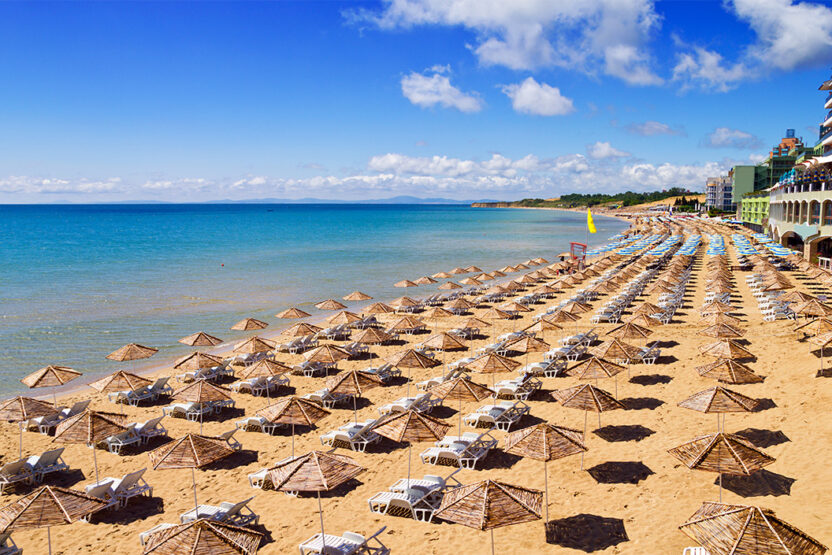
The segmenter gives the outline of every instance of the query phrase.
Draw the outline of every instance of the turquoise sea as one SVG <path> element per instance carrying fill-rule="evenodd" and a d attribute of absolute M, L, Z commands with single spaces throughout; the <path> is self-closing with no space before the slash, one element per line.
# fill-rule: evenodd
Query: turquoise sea
<path fill-rule="evenodd" d="M 110 372 L 120 367 L 103 357 L 129 341 L 160 348 L 160 352 L 146 363 L 152 366 L 190 351 L 176 340 L 200 329 L 232 342 L 252 334 L 228 330 L 233 323 L 249 315 L 270 322 L 269 332 L 289 324 L 273 316 L 288 306 L 298 306 L 315 315 L 326 315 L 311 305 L 325 298 L 338 298 L 357 289 L 385 301 L 404 294 L 417 296 L 435 293 L 436 284 L 403 290 L 392 287 L 394 282 L 461 266 L 477 265 L 487 271 L 538 256 L 550 258 L 569 248 L 569 241 L 583 241 L 586 232 L 584 214 L 546 210 L 480 209 L 463 206 L 409 205 L 366 205 L 166 204 L 160 205 L 94 205 L 0 206 L 0 396 L 22 390 L 19 378 L 47 364 L 63 364 L 90 375 Z M 595 216 L 598 233 L 590 237 L 591 246 L 628 227 L 623 221 Z"/>

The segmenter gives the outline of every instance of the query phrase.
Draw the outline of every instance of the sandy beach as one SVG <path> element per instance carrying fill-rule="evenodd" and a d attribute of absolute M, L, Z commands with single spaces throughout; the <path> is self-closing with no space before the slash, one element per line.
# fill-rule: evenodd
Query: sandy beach
<path fill-rule="evenodd" d="M 627 409 L 602 413 L 599 431 L 597 414 L 589 414 L 583 471 L 579 455 L 548 463 L 550 518 L 556 528 L 573 530 L 556 545 L 546 543 L 542 521 L 495 529 L 496 550 L 511 553 L 599 553 L 678 554 L 695 543 L 677 529 L 706 501 L 718 501 L 717 474 L 688 469 L 666 451 L 702 434 L 716 432 L 716 416 L 687 410 L 676 405 L 695 393 L 718 384 L 701 376 L 693 369 L 713 360 L 700 354 L 697 347 L 713 339 L 697 335 L 705 291 L 705 246 L 695 256 L 685 301 L 670 324 L 654 328 L 649 341 L 660 341 L 661 356 L 654 365 L 634 364 L 617 376 L 617 393 Z M 777 461 L 749 478 L 724 477 L 722 502 L 765 507 L 824 544 L 832 545 L 832 523 L 827 515 L 832 492 L 832 469 L 823 461 L 832 434 L 832 422 L 827 417 L 832 395 L 827 378 L 815 377 L 820 363 L 810 342 L 799 341 L 793 320 L 764 321 L 742 271 L 734 271 L 732 299 L 748 348 L 757 358 L 748 365 L 766 380 L 759 384 L 725 386 L 762 402 L 763 411 L 726 414 L 724 431 L 743 435 Z M 395 553 L 470 554 L 490 553 L 490 534 L 446 522 L 423 523 L 408 518 L 370 513 L 366 500 L 406 475 L 408 449 L 385 439 L 363 453 L 337 449 L 368 469 L 353 483 L 322 498 L 326 533 L 358 532 L 367 536 L 386 526 L 379 539 Z M 284 432 L 276 435 L 239 431 L 235 436 L 244 449 L 219 464 L 196 472 L 198 502 L 213 505 L 255 496 L 248 506 L 260 516 L 260 528 L 269 535 L 259 553 L 296 553 L 298 544 L 320 530 L 316 498 L 250 488 L 247 475 L 289 456 L 290 438 Z M 190 470 L 152 470 L 145 447 L 120 456 L 98 449 L 97 458 L 100 475 L 118 477 L 143 467 L 154 496 L 134 501 L 124 509 L 106 511 L 89 522 L 51 529 L 53 553 L 84 554 L 109 550 L 121 553 L 141 553 L 138 534 L 162 522 L 178 523 L 180 514 L 193 508 Z M 500 443 L 474 470 L 462 469 L 453 476 L 465 485 L 488 478 L 526 487 L 543 490 L 542 463 L 502 452 L 503 431 L 492 432 Z M 550 392 L 584 383 L 574 378 L 542 378 L 543 388 L 527 401 L 532 410 L 512 431 L 543 421 L 581 430 L 585 415 L 551 400 Z M 94 480 L 92 451 L 82 445 L 67 445 L 63 457 L 73 470 L 48 479 L 47 483 L 80 489 Z M 579 285 L 537 305 L 514 321 L 500 321 L 483 330 L 489 337 L 467 342 L 468 351 L 447 353 L 445 361 L 463 358 L 505 331 L 519 330 L 533 323 L 533 316 L 572 294 Z M 85 387 L 58 399 L 63 406 L 90 397 L 94 409 L 115 412 L 124 410 L 129 421 L 142 421 L 161 414 L 163 404 L 123 408 L 107 401 L 106 397 Z M 322 449 L 320 435 L 354 419 L 351 406 L 344 406 L 294 438 L 296 454 Z M 204 435 L 217 435 L 234 427 L 234 422 L 268 405 L 267 398 L 235 393 L 236 409 L 204 423 Z M 377 407 L 405 395 L 407 384 L 402 380 L 371 390 L 358 402 L 358 420 L 377 416 Z M 339 362 L 339 370 L 363 369 L 428 338 L 430 334 L 402 335 L 403 344 L 371 347 L 372 358 Z M 29 554 L 46 552 L 45 530 L 14 532 L 14 541 Z M 17 425 L 0 426 L 0 449 L 6 462 L 16 456 L 18 445 Z M 324 387 L 324 379 L 292 375 L 290 388 L 279 393 L 303 395 Z M 416 455 L 430 444 L 413 446 L 413 476 L 450 475 L 454 467 L 423 465 Z M 36 454 L 56 446 L 49 435 L 24 433 L 24 454 Z M 167 417 L 163 422 L 171 439 L 199 430 L 199 423 Z M 467 316 L 425 320 L 431 333 L 452 329 Z M 574 326 L 578 331 L 594 328 L 601 338 L 618 324 L 591 324 L 589 311 Z M 786 272 L 796 290 L 816 294 L 804 272 Z M 431 413 L 457 428 L 456 402 L 451 402 Z M 553 346 L 574 327 L 566 324 L 566 329 L 536 335 Z M 442 373 L 442 367 L 411 372 L 415 383 Z M 304 360 L 301 354 L 278 353 L 276 359 L 289 365 Z M 417 296 L 434 292 L 431 285 L 402 291 Z M 24 488 L 1 499 L 5 505 L 31 490 Z M 729 264 L 736 264 L 736 255 L 725 230 Z M 490 386 L 492 376 L 472 374 L 473 380 Z M 616 387 L 611 379 L 597 384 L 611 393 Z M 475 410 L 479 404 L 463 403 L 463 415 Z M 657 297 L 646 293 L 630 307 Z M 607 300 L 608 293 L 592 303 L 593 310 Z M 156 374 L 171 375 L 179 373 L 167 367 Z M 543 353 L 531 353 L 529 361 L 540 361 Z M 475 317 L 489 308 L 484 306 L 471 311 Z M 514 374 L 496 374 L 497 382 Z M 628 340 L 642 347 L 647 340 Z"/>

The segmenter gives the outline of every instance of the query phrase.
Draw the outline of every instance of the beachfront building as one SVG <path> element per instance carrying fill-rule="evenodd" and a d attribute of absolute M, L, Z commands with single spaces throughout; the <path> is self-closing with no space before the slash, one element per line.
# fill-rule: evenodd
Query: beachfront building
<path fill-rule="evenodd" d="M 706 198 L 705 203 L 706 209 L 714 209 L 724 211 L 734 211 L 736 208 L 732 200 L 732 176 L 730 174 L 725 176 L 715 177 L 708 178 L 706 182 Z"/>
<path fill-rule="evenodd" d="M 820 126 L 818 141 L 814 147 L 805 150 L 795 159 L 794 169 L 782 175 L 770 192 L 768 220 L 764 228 L 776 240 L 785 246 L 801 251 L 806 258 L 829 268 L 832 257 L 832 110 L 826 114 Z M 832 109 L 832 80 L 827 80 L 820 86 L 819 90 L 831 92 L 825 99 L 824 109 Z"/>
<path fill-rule="evenodd" d="M 748 193 L 742 199 L 740 210 L 740 219 L 745 226 L 758 232 L 763 232 L 767 230 L 770 200 L 770 189 L 763 189 L 765 190 Z"/>

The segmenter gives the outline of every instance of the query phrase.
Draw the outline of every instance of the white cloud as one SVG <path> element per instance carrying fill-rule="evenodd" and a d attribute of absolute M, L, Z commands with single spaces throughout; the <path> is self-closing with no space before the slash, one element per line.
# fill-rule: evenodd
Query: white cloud
<path fill-rule="evenodd" d="M 623 157 L 629 157 L 630 153 L 615 148 L 608 142 L 598 142 L 587 146 L 587 151 L 589 156 L 594 159 L 614 158 Z"/>
<path fill-rule="evenodd" d="M 0 178 L 0 193 L 25 195 L 54 194 L 89 194 L 113 192 L 118 190 L 122 183 L 121 178 L 116 177 L 103 180 L 98 180 L 83 178 L 75 180 L 64 178 L 46 178 L 27 176 L 10 176 L 6 178 Z"/>
<path fill-rule="evenodd" d="M 749 48 L 749 56 L 757 59 L 763 66 L 771 66 L 784 70 L 817 66 L 827 64 L 832 56 L 832 9 L 821 4 L 809 2 L 794 2 L 790 0 L 733 0 L 732 5 L 737 16 L 748 23 L 757 35 L 758 42 Z"/>
<path fill-rule="evenodd" d="M 179 178 L 177 179 L 165 179 L 149 180 L 141 185 L 141 189 L 158 192 L 166 191 L 186 192 L 184 191 L 195 192 L 208 190 L 213 183 L 203 178 Z"/>
<path fill-rule="evenodd" d="M 521 113 L 546 116 L 565 115 L 575 111 L 572 99 L 563 96 L 558 88 L 542 83 L 538 83 L 533 77 L 529 77 L 521 83 L 503 86 L 502 90 L 512 101 L 513 110 Z"/>
<path fill-rule="evenodd" d="M 412 103 L 423 108 L 438 105 L 447 108 L 454 108 L 467 113 L 478 112 L 483 108 L 483 101 L 474 93 L 466 93 L 451 85 L 449 77 L 435 71 L 430 75 L 414 72 L 403 77 L 401 81 L 402 94 Z"/>
<path fill-rule="evenodd" d="M 739 130 L 723 127 L 719 127 L 706 136 L 703 144 L 708 147 L 719 148 L 754 149 L 759 148 L 762 144 L 761 140 L 750 133 Z"/>
<path fill-rule="evenodd" d="M 734 88 L 742 81 L 752 76 L 755 73 L 742 62 L 738 62 L 732 65 L 725 62 L 724 58 L 717 52 L 700 47 L 693 47 L 692 51 L 680 54 L 673 70 L 673 80 L 681 83 L 683 89 L 698 88 L 702 90 L 718 92 L 726 92 Z"/>
<path fill-rule="evenodd" d="M 633 123 L 629 124 L 624 128 L 630 133 L 643 136 L 670 135 L 677 135 L 682 136 L 686 135 L 683 129 L 671 127 L 670 125 L 656 121 L 647 121 L 640 123 Z"/>
<path fill-rule="evenodd" d="M 647 45 L 651 34 L 658 28 L 660 20 L 650 0 L 582 0 L 578 2 L 542 0 L 386 0 L 382 11 L 354 10 L 347 13 L 348 20 L 369 22 L 383 29 L 409 28 L 420 25 L 462 26 L 475 34 L 475 43 L 470 47 L 483 66 L 498 65 L 517 70 L 529 70 L 545 67 L 566 67 L 594 75 L 600 69 L 633 85 L 654 85 L 663 82 L 651 69 Z"/>

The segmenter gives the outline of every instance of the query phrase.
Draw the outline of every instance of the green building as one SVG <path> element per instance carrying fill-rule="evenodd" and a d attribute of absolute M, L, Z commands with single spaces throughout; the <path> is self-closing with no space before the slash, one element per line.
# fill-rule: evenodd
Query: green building
<path fill-rule="evenodd" d="M 769 212 L 770 189 L 764 189 L 762 190 L 748 193 L 742 198 L 740 210 L 740 218 L 744 225 L 758 232 L 763 232 L 767 228 Z"/>
<path fill-rule="evenodd" d="M 732 200 L 737 206 L 738 216 L 740 216 L 742 201 L 745 195 L 754 192 L 769 189 L 777 183 L 784 174 L 793 168 L 798 158 L 803 157 L 807 152 L 811 152 L 812 148 L 805 147 L 801 139 L 795 136 L 795 129 L 787 129 L 785 136 L 778 145 L 774 146 L 765 160 L 756 165 L 734 166 L 732 179 L 733 193 Z"/>

